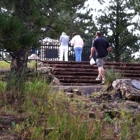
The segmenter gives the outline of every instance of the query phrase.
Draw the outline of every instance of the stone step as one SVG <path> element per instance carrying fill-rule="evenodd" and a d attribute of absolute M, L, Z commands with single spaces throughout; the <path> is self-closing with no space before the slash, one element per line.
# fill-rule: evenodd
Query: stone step
<path fill-rule="evenodd" d="M 52 67 L 52 74 L 57 78 L 58 78 L 63 85 L 77 85 L 81 86 L 86 85 L 94 85 L 99 84 L 102 82 L 100 81 L 96 81 L 95 78 L 97 77 L 98 73 L 98 68 L 96 65 L 96 64 L 91 66 L 88 61 L 83 62 L 67 61 L 69 62 L 61 61 L 42 61 L 44 65 Z M 105 69 L 114 69 L 117 71 L 115 72 L 120 72 L 123 76 L 123 78 L 140 79 L 140 71 L 139 73 L 140 68 L 140 64 L 138 63 L 133 63 L 115 62 L 108 62 L 104 64 Z M 10 70 L 8 69 L 1 69 L 0 71 L 2 75 L 6 72 L 7 74 Z"/>
<path fill-rule="evenodd" d="M 72 65 L 77 64 L 75 65 L 81 64 L 79 65 L 83 64 L 82 65 L 84 64 L 89 65 L 89 62 L 87 61 L 78 62 L 72 61 L 40 61 L 43 62 L 45 64 L 52 64 L 50 65 L 59 64 L 70 64 Z M 126 66 L 139 66 L 140 68 L 140 64 L 138 63 L 132 63 L 126 62 L 128 63 L 124 62 L 106 62 L 105 65 L 109 65 L 114 66 L 116 65 L 123 66 L 121 65 Z"/>
<path fill-rule="evenodd" d="M 60 80 L 60 82 L 64 85 L 89 85 L 98 84 L 102 82 L 100 81 L 96 81 L 95 78 L 97 77 L 98 73 L 98 68 L 96 65 L 96 64 L 91 66 L 88 61 L 83 62 L 67 61 L 69 62 L 61 61 L 44 61 L 43 63 L 48 65 L 51 67 L 53 67 L 53 75 Z M 116 62 L 108 62 L 104 64 L 105 69 L 114 69 L 117 71 L 115 72 L 120 72 L 123 76 L 125 78 L 139 79 L 140 78 L 140 74 L 139 72 L 140 68 L 140 64 L 136 63 L 132 63 Z"/>
<path fill-rule="evenodd" d="M 71 76 L 69 75 L 74 76 L 92 76 L 96 75 L 97 77 L 98 73 L 97 71 L 93 72 L 95 71 L 91 72 L 93 71 L 89 72 L 85 71 L 79 71 L 81 72 L 77 71 L 78 72 L 74 71 L 75 72 L 71 71 L 66 72 L 68 71 L 56 71 L 52 73 L 55 75 L 66 75 L 67 77 L 67 75 Z"/>
<path fill-rule="evenodd" d="M 63 72 L 67 71 L 76 72 L 97 72 L 98 70 L 98 68 L 89 68 L 91 69 L 87 68 L 89 69 L 85 68 L 70 68 L 66 67 L 68 68 L 62 67 L 58 67 L 60 68 L 55 68 L 54 67 L 53 72 L 58 71 L 62 71 Z M 139 74 L 140 73 L 139 70 L 140 68 L 137 68 L 133 69 L 135 68 L 131 69 L 130 68 L 126 69 L 127 68 L 123 69 L 120 67 L 115 68 L 116 73 L 117 72 L 124 73 L 135 73 Z M 105 67 L 105 69 L 109 69 L 111 68 Z"/>

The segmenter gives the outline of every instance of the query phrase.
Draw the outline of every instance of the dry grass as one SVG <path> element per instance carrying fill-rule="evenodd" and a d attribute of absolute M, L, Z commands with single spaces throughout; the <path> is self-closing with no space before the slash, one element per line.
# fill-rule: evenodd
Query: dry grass
<path fill-rule="evenodd" d="M 0 61 L 0 68 L 10 68 L 10 63 L 4 61 Z"/>
<path fill-rule="evenodd" d="M 0 61 L 0 68 L 8 68 L 9 70 L 10 66 L 10 62 L 2 61 Z M 27 66 L 31 68 L 35 68 L 36 64 L 36 61 L 33 60 L 29 62 L 28 61 Z"/>

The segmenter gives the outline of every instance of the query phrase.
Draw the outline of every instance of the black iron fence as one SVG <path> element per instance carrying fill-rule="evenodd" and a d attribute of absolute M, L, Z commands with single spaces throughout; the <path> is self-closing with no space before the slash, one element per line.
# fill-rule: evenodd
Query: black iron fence
<path fill-rule="evenodd" d="M 59 60 L 59 56 L 60 52 L 59 51 L 60 43 L 58 42 L 53 41 L 55 42 L 46 42 L 43 44 L 41 46 L 39 50 L 39 53 L 38 54 L 41 60 L 50 60 L 57 61 Z M 82 54 L 82 61 L 89 61 L 89 59 L 91 47 L 92 40 L 85 40 L 85 41 Z M 75 56 L 73 47 L 69 45 L 68 52 L 68 60 L 71 61 L 75 61 Z"/>
<path fill-rule="evenodd" d="M 53 41 L 49 42 L 46 42 L 41 45 L 38 52 L 38 56 L 39 56 L 41 60 L 51 60 L 56 61 L 54 60 L 59 60 L 59 49 L 60 43 L 57 41 Z"/>
<path fill-rule="evenodd" d="M 0 60 L 10 61 L 11 59 L 11 57 L 8 52 L 4 49 L 0 49 Z"/>
<path fill-rule="evenodd" d="M 60 42 L 56 41 L 47 41 L 49 42 L 42 43 L 42 45 L 35 51 L 41 60 L 46 60 L 57 61 L 59 60 L 59 56 L 60 52 L 59 53 Z M 82 55 L 82 61 L 89 61 L 89 59 L 91 47 L 92 40 L 88 40 L 90 39 L 86 40 L 85 39 Z M 75 56 L 73 47 L 69 45 L 68 52 L 68 60 L 71 61 L 75 61 Z M 1 57 L 4 52 L 0 52 L 1 53 L 0 58 L 1 61 L 2 59 L 2 57 Z"/>

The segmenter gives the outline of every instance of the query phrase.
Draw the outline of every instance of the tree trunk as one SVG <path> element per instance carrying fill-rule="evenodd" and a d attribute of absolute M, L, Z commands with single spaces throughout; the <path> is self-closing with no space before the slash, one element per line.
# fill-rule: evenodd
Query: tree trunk
<path fill-rule="evenodd" d="M 9 75 L 9 80 L 7 82 L 7 91 L 15 89 L 13 90 L 15 90 L 19 89 L 23 91 L 24 87 L 23 89 L 24 86 L 23 86 L 25 78 L 25 71 L 27 67 L 27 56 L 28 58 L 27 53 L 29 51 L 23 48 L 25 47 L 21 46 L 19 50 L 11 53 L 12 57 L 11 67 L 11 71 Z M 29 11 L 29 5 L 28 0 L 15 0 L 15 9 L 16 13 L 15 11 L 17 17 L 23 21 L 23 23 L 26 23 L 26 19 L 27 15 L 26 15 Z"/>
<path fill-rule="evenodd" d="M 26 77 L 25 73 L 27 66 L 27 59 L 28 55 L 27 50 L 23 49 L 20 49 L 20 50 L 13 53 L 12 54 L 11 70 L 9 74 L 9 77 L 7 83 L 7 88 L 6 86 L 7 91 L 15 89 L 13 90 L 24 90 L 24 82 Z"/>

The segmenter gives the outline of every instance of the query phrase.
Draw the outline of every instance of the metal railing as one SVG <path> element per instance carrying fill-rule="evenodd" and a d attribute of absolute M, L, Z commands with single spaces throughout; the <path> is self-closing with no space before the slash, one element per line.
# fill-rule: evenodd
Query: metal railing
<path fill-rule="evenodd" d="M 46 42 L 41 45 L 37 50 L 36 52 L 39 57 L 41 60 L 45 60 L 58 61 L 59 59 L 60 51 L 59 53 L 60 42 L 56 41 L 51 41 L 53 42 Z M 85 44 L 83 48 L 82 57 L 82 61 L 89 61 L 90 52 L 91 48 L 91 44 L 92 40 L 87 40 L 86 39 Z M 68 52 L 68 60 L 71 61 L 75 61 L 75 56 L 73 47 L 69 45 Z M 1 51 L 0 52 L 0 53 L 1 54 L 5 53 Z M 1 55 L 0 56 L 0 60 L 2 60 L 2 59 Z M 8 59 L 7 57 L 6 59 Z"/>
<path fill-rule="evenodd" d="M 60 52 L 59 51 L 60 43 L 58 42 L 46 42 L 45 44 L 41 45 L 40 49 L 39 50 L 39 54 L 38 54 L 41 60 L 48 60 L 57 61 L 59 60 L 59 56 Z M 86 39 L 85 44 L 83 48 L 82 57 L 82 61 L 89 61 L 89 59 L 91 48 L 91 44 L 92 40 L 87 40 Z M 68 52 L 68 60 L 71 61 L 75 61 L 75 56 L 73 47 L 69 45 Z"/>

